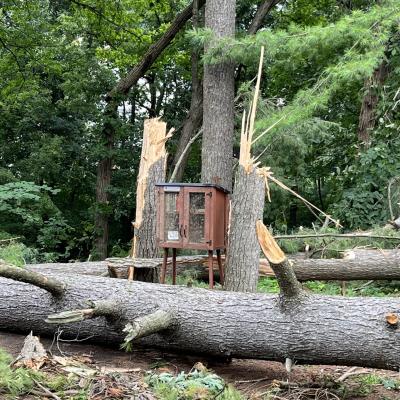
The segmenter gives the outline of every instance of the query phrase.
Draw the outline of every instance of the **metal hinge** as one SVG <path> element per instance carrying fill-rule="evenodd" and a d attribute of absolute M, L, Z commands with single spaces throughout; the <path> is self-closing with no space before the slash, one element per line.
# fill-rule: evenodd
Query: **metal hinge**
<path fill-rule="evenodd" d="M 209 192 L 206 194 L 210 197 L 212 197 L 212 192 Z"/>

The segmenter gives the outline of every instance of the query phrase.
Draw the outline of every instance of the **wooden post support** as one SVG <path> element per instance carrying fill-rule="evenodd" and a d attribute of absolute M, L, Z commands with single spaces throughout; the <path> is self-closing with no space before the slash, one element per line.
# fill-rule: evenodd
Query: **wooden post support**
<path fill-rule="evenodd" d="M 220 284 L 223 285 L 224 285 L 224 271 L 222 263 L 221 252 L 221 250 L 219 249 L 216 250 L 218 264 L 220 277 Z"/>
<path fill-rule="evenodd" d="M 173 285 L 176 285 L 176 273 L 177 275 L 176 268 L 176 262 L 177 250 L 178 249 L 174 248 L 172 250 L 172 257 L 173 277 Z"/>
<path fill-rule="evenodd" d="M 165 282 L 167 266 L 168 258 L 168 254 L 169 250 L 168 248 L 164 248 L 164 251 L 163 260 L 161 274 L 160 283 L 164 284 Z"/>
<path fill-rule="evenodd" d="M 208 252 L 208 260 L 209 278 L 209 286 L 212 290 L 213 288 L 214 284 L 214 280 L 213 261 L 213 252 L 214 251 L 210 250 Z"/>

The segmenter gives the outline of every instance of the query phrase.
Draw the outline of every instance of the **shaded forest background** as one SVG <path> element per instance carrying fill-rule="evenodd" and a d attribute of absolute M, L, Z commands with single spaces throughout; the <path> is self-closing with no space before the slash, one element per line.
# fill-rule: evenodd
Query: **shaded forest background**
<path fill-rule="evenodd" d="M 256 144 L 254 153 L 285 183 L 327 213 L 339 219 L 346 230 L 364 229 L 383 224 L 390 218 L 387 194 L 389 182 L 400 175 L 400 114 L 400 79 L 399 8 L 396 1 L 338 0 L 298 0 L 276 1 L 256 35 L 248 32 L 260 1 L 237 0 L 236 37 L 224 41 L 204 57 L 202 48 L 212 37 L 212 33 L 202 27 L 201 11 L 194 26 L 189 22 L 140 80 L 119 103 L 117 113 L 111 118 L 105 111 L 107 95 L 121 78 L 139 62 L 147 50 L 168 28 L 171 21 L 188 5 L 188 1 L 92 0 L 4 0 L 0 5 L 0 240 L 17 237 L 25 262 L 96 258 L 93 245 L 96 236 L 95 217 L 100 213 L 107 216 L 110 226 L 108 249 L 110 255 L 126 255 L 132 238 L 131 222 L 135 214 L 135 192 L 144 118 L 159 116 L 177 131 L 167 144 L 169 153 L 168 172 L 172 172 L 184 125 L 193 101 L 193 81 L 201 85 L 202 65 L 225 59 L 236 63 L 236 130 L 239 137 L 241 112 L 249 103 L 261 45 L 266 49 L 257 127 L 259 133 L 274 125 Z M 305 205 L 271 184 L 271 201 L 264 210 L 264 220 L 277 231 L 284 232 L 322 222 Z M 111 158 L 111 182 L 106 203 L 96 203 L 96 179 L 98 162 L 106 157 Z M 182 181 L 199 182 L 201 167 L 201 136 L 193 143 L 187 162 L 179 177 Z M 114 135 L 111 146 L 105 146 L 103 127 L 112 124 Z M 201 120 L 192 124 L 191 138 L 201 129 Z M 397 217 L 398 205 L 394 197 L 394 212 Z M 236 144 L 232 157 L 238 157 Z M 202 107 L 201 101 L 191 108 Z"/>

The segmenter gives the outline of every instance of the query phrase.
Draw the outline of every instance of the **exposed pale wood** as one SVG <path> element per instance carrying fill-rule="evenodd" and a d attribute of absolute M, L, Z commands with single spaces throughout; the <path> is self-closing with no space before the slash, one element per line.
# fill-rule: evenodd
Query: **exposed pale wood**
<path fill-rule="evenodd" d="M 135 231 L 134 237 L 132 243 L 132 249 L 131 254 L 133 258 L 138 257 L 155 258 L 158 254 L 158 247 L 155 239 L 156 235 L 156 227 L 157 221 L 155 213 L 156 205 L 156 197 L 155 184 L 165 180 L 165 170 L 167 154 L 165 147 L 165 143 L 172 135 L 172 130 L 167 133 L 166 123 L 157 118 L 145 120 L 144 125 L 143 140 L 141 156 L 137 181 L 136 204 L 136 216 L 133 224 Z M 152 270 L 137 278 L 141 280 L 158 281 L 158 277 L 157 270 Z M 129 276 L 132 280 L 134 272 L 131 266 Z M 145 271 L 138 271 L 139 274 Z"/>
<path fill-rule="evenodd" d="M 296 299 L 300 299 L 300 297 L 304 296 L 301 285 L 297 279 L 293 269 L 292 265 L 278 245 L 265 225 L 264 225 L 260 219 L 256 224 L 257 236 L 261 247 L 268 261 L 269 261 L 277 279 L 281 292 L 281 301 L 287 302 L 289 300 Z"/>
<path fill-rule="evenodd" d="M 154 334 L 169 328 L 173 325 L 174 321 L 173 313 L 165 310 L 159 309 L 152 313 L 137 318 L 132 322 L 127 324 L 124 330 L 129 336 L 129 340 L 125 340 L 125 342 L 134 340 Z"/>

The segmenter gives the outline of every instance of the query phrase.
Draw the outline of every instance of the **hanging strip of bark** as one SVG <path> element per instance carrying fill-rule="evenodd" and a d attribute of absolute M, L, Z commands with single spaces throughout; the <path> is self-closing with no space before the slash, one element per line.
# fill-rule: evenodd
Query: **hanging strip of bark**
<path fill-rule="evenodd" d="M 62 325 L 62 338 L 89 339 L 93 342 L 120 345 L 126 337 L 123 329 L 126 324 L 153 313 L 161 308 L 174 316 L 173 327 L 135 341 L 134 346 L 147 346 L 186 353 L 284 361 L 287 357 L 298 363 L 315 364 L 353 365 L 399 370 L 400 365 L 400 338 L 397 325 L 389 322 L 395 322 L 400 310 L 400 298 L 348 298 L 311 295 L 303 299 L 294 312 L 281 308 L 278 296 L 253 293 L 239 293 L 213 290 L 188 288 L 90 276 L 60 275 L 55 274 L 50 277 L 62 280 L 67 287 L 65 294 L 55 302 L 53 296 L 34 286 L 0 277 L 0 325 L 2 330 L 52 336 L 59 331 L 59 326 L 43 322 L 49 315 L 69 310 L 79 309 L 89 301 L 95 302 L 100 300 L 117 301 L 124 306 L 125 312 L 123 320 L 113 321 L 103 317 L 93 318 L 74 323 Z"/>
<path fill-rule="evenodd" d="M 156 241 L 156 228 L 157 224 L 156 207 L 156 188 L 154 184 L 165 181 L 165 175 L 167 152 L 166 154 L 165 143 L 173 135 L 171 130 L 167 135 L 166 124 L 157 118 L 144 121 L 144 128 L 142 150 L 137 182 L 136 205 L 136 218 L 133 224 L 135 231 L 133 240 L 132 253 L 133 258 L 154 258 L 158 256 L 158 247 Z M 136 270 L 136 279 L 140 280 L 157 282 L 158 278 L 157 269 L 147 270 Z"/>

